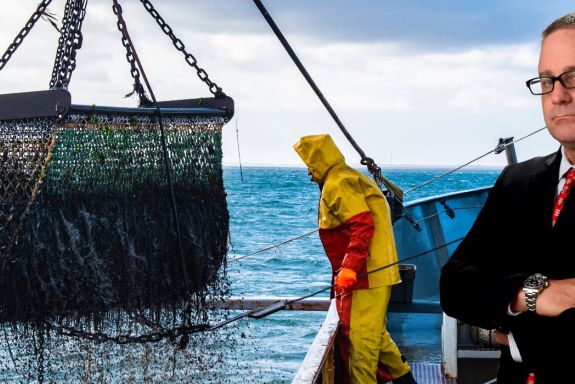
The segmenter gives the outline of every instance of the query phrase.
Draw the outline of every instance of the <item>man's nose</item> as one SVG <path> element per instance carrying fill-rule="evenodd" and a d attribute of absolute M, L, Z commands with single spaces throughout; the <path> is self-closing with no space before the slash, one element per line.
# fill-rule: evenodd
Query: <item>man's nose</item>
<path fill-rule="evenodd" d="M 573 99 L 573 95 L 571 94 L 571 90 L 569 89 L 564 88 L 560 81 L 556 81 L 553 90 L 550 95 L 552 99 L 552 102 L 556 104 L 568 103 L 572 101 Z"/>

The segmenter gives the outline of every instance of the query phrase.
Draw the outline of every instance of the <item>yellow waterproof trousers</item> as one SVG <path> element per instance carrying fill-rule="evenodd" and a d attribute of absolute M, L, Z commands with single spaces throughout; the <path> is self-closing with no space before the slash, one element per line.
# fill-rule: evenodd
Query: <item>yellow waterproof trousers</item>
<path fill-rule="evenodd" d="M 336 297 L 337 308 L 340 320 L 340 354 L 343 362 L 344 378 L 344 384 L 357 384 L 386 383 L 409 372 L 410 368 L 386 329 L 387 321 L 386 313 L 391 291 L 391 286 L 355 290 L 346 292 Z"/>

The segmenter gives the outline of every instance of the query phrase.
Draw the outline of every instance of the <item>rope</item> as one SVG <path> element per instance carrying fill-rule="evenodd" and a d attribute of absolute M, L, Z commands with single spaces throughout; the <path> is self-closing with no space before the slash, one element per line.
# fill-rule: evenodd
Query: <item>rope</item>
<path fill-rule="evenodd" d="M 277 37 L 288 54 L 322 103 L 334 120 L 341 131 L 361 157 L 361 164 L 366 165 L 368 170 L 373 176 L 378 185 L 384 185 L 393 195 L 394 200 L 403 205 L 403 194 L 402 190 L 389 180 L 382 176 L 380 169 L 372 158 L 366 156 L 364 152 L 355 141 L 343 124 L 329 103 L 325 98 L 301 62 L 261 1 L 262 0 L 252 0 Z M 411 192 L 446 176 L 484 157 L 498 149 L 496 148 L 448 172 L 411 189 L 404 193 Z M 504 147 L 520 141 L 546 128 L 546 126 L 527 135 L 522 138 L 506 144 L 505 143 Z"/>
<path fill-rule="evenodd" d="M 365 165 L 376 181 L 379 185 L 383 184 L 387 189 L 393 193 L 400 203 L 402 202 L 402 190 L 389 180 L 382 176 L 379 168 L 372 158 L 368 157 L 359 146 L 340 120 L 338 116 L 311 77 L 281 31 L 276 24 L 267 10 L 260 0 L 252 0 L 286 51 L 317 96 L 344 135 L 361 157 L 361 164 Z"/>

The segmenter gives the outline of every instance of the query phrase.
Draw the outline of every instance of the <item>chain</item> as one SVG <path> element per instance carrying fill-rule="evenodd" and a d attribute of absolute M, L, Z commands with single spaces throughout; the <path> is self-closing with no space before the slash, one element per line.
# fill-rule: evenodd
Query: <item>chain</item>
<path fill-rule="evenodd" d="M 404 218 L 419 232 L 421 228 L 408 212 L 403 203 L 403 194 L 402 190 L 389 180 L 382 175 L 381 169 L 374 161 L 374 160 L 368 157 L 362 157 L 361 164 L 366 165 L 367 169 L 372 175 L 376 183 L 381 190 L 388 201 L 391 213 L 392 224 L 393 223 L 400 218 Z"/>
<path fill-rule="evenodd" d="M 65 36 L 65 43 L 61 53 L 61 59 L 57 64 L 57 74 L 51 87 L 62 88 L 67 88 L 71 79 L 72 74 L 76 66 L 76 56 L 77 50 L 81 48 L 83 39 L 81 31 L 82 25 L 86 12 L 87 0 L 68 0 L 71 5 L 67 16 L 70 19 L 65 21 L 68 26 L 67 30 L 62 32 Z"/>
<path fill-rule="evenodd" d="M 46 9 L 53 0 L 43 0 L 38 6 L 36 10 L 30 18 L 17 36 L 8 48 L 0 59 L 0 70 L 2 70 L 9 60 L 13 54 L 17 49 L 33 27 L 40 17 L 42 17 Z"/>
<path fill-rule="evenodd" d="M 177 349 L 184 349 L 189 339 L 188 335 L 194 333 L 206 331 L 210 328 L 210 324 L 184 325 L 170 329 L 165 329 L 160 327 L 155 331 L 150 333 L 138 335 L 123 335 L 111 336 L 101 332 L 88 332 L 79 330 L 63 325 L 54 326 L 50 324 L 47 324 L 48 327 L 56 330 L 57 334 L 70 337 L 74 337 L 96 342 L 96 343 L 111 342 L 121 345 L 126 344 L 141 344 L 157 342 L 166 339 Z M 180 336 L 180 342 L 175 340 Z"/>
<path fill-rule="evenodd" d="M 207 84 L 211 93 L 216 96 L 223 96 L 225 95 L 221 88 L 216 83 L 211 81 L 206 71 L 198 66 L 196 58 L 190 53 L 186 51 L 184 43 L 178 38 L 174 34 L 172 29 L 159 14 L 157 10 L 152 5 L 149 0 L 140 0 L 146 9 L 156 21 L 162 30 L 172 41 L 176 49 L 184 54 L 186 62 L 195 69 L 200 80 Z"/>
<path fill-rule="evenodd" d="M 126 50 L 126 57 L 131 67 L 131 75 L 134 80 L 134 90 L 130 93 L 125 96 L 127 97 L 131 96 L 134 92 L 138 93 L 140 101 L 140 106 L 151 106 L 153 103 L 149 99 L 145 93 L 145 90 L 140 80 L 140 72 L 136 65 L 134 52 L 131 46 L 124 30 L 124 25 L 121 21 L 122 8 L 121 8 L 120 4 L 114 4 L 112 8 L 115 15 L 118 17 L 117 26 L 122 35 L 122 44 Z"/>
<path fill-rule="evenodd" d="M 37 380 L 39 384 L 42 384 L 44 381 L 45 359 L 46 329 L 43 325 L 38 328 L 38 366 L 37 373 L 38 377 Z"/>
<path fill-rule="evenodd" d="M 65 43 L 69 35 L 71 15 L 70 12 L 70 3 L 68 0 L 65 5 L 64 15 L 63 17 L 62 26 L 60 29 L 60 35 L 55 60 L 54 62 L 51 80 L 49 84 L 49 89 L 53 88 L 57 80 L 57 78 L 60 68 L 60 63 L 61 63 L 64 50 Z"/>

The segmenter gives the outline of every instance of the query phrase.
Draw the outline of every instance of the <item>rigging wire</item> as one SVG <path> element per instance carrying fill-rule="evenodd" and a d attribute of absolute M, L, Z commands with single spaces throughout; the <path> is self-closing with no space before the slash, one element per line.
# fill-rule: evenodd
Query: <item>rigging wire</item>
<path fill-rule="evenodd" d="M 266 20 L 288 54 L 293 61 L 328 112 L 334 120 L 337 125 L 348 140 L 361 157 L 363 159 L 367 157 L 364 152 L 359 146 L 340 120 L 338 116 L 320 90 L 288 42 L 260 0 L 253 0 L 256 6 Z"/>
<path fill-rule="evenodd" d="M 484 206 L 482 205 L 471 205 L 473 206 L 458 207 L 446 209 L 443 210 L 417 220 L 416 221 L 417 223 L 425 221 L 438 216 L 444 213 L 448 213 L 447 214 L 451 211 L 452 212 L 458 210 L 480 209 Z"/>
<path fill-rule="evenodd" d="M 266 307 L 248 311 L 219 323 L 202 329 L 204 331 L 210 331 L 218 329 L 232 322 L 248 317 L 259 319 L 265 317 L 283 309 L 288 305 L 298 301 L 300 301 L 319 294 L 336 287 L 336 283 L 311 293 L 292 299 L 281 300 Z M 461 241 L 465 237 L 461 237 L 433 248 L 380 267 L 368 272 L 357 275 L 359 279 L 370 274 L 375 273 L 393 266 L 422 256 Z"/>
<path fill-rule="evenodd" d="M 236 115 L 235 127 L 236 131 L 237 147 L 238 153 L 238 157 L 240 172 L 240 177 L 242 182 L 244 181 L 243 176 L 242 165 L 239 140 L 238 120 L 239 120 L 237 116 Z"/>
<path fill-rule="evenodd" d="M 447 172 L 425 182 L 404 192 L 406 194 L 412 192 L 434 182 L 472 163 L 490 154 L 499 150 L 500 148 L 498 145 L 497 147 L 453 169 Z M 546 126 L 538 129 L 516 140 L 508 142 L 509 143 L 502 144 L 503 148 L 509 146 L 533 135 L 547 128 Z"/>
<path fill-rule="evenodd" d="M 265 252 L 265 251 L 273 249 L 285 244 L 301 238 L 312 234 L 319 231 L 316 229 L 297 236 L 273 245 L 267 247 L 246 255 L 239 257 L 234 258 L 228 261 L 231 262 L 238 261 L 240 260 L 257 254 Z"/>
<path fill-rule="evenodd" d="M 233 258 L 227 262 L 235 262 L 241 260 L 245 258 L 259 254 L 269 250 L 274 249 L 291 242 L 299 239 L 313 234 L 319 231 L 319 229 L 315 229 L 310 231 L 275 244 L 269 246 L 249 254 Z M 483 207 L 483 205 L 472 205 L 470 206 L 460 207 L 456 207 L 443 210 L 428 216 L 415 220 L 416 223 L 419 223 L 428 220 L 441 214 L 450 211 L 474 209 L 479 209 Z"/>
<path fill-rule="evenodd" d="M 452 173 L 494 152 L 499 151 L 503 148 L 510 146 L 523 140 L 547 128 L 546 126 L 534 131 L 518 139 L 499 145 L 492 150 L 475 158 L 472 160 L 445 173 L 440 175 L 406 191 L 405 194 L 409 193 L 428 185 L 445 177 Z M 230 262 L 236 261 L 273 249 L 290 242 L 312 234 L 318 231 L 318 229 L 316 229 L 288 239 L 279 243 L 274 244 L 244 256 L 231 259 Z M 447 211 L 446 209 L 433 215 L 416 220 L 413 222 L 418 223 L 424 221 Z M 476 208 L 481 208 L 481 206 L 471 206 L 469 207 L 453 208 L 453 210 Z M 399 217 L 405 217 L 404 215 Z"/>

